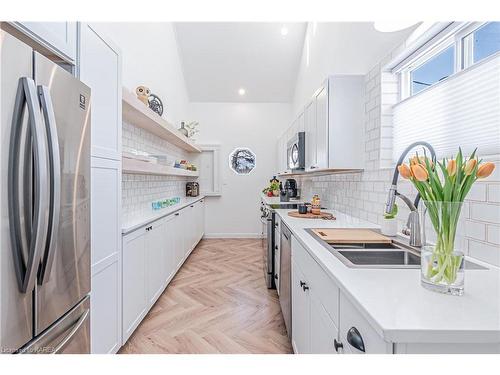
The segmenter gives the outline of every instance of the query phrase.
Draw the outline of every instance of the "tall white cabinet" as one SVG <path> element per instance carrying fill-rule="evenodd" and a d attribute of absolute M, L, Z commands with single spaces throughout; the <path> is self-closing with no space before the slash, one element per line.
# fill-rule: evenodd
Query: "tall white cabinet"
<path fill-rule="evenodd" d="M 91 271 L 91 353 L 116 353 L 121 345 L 121 177 L 121 85 L 121 51 L 99 31 L 96 25 L 81 22 L 79 26 L 79 79 L 91 88 L 91 101 L 92 176 L 91 236 L 92 240 Z"/>

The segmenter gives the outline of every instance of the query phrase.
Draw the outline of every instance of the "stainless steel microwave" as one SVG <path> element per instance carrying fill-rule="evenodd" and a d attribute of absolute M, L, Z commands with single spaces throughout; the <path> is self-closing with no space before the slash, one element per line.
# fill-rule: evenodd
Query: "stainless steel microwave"
<path fill-rule="evenodd" d="M 305 132 L 298 132 L 288 141 L 287 146 L 287 165 L 290 170 L 305 170 Z"/>

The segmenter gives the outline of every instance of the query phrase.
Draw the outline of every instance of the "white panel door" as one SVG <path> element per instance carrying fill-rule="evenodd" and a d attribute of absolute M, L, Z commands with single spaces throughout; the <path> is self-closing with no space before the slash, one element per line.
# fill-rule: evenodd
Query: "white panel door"
<path fill-rule="evenodd" d="M 191 204 L 190 206 L 186 207 L 185 225 L 184 225 L 187 241 L 187 245 L 185 250 L 186 256 L 191 252 L 195 245 L 197 228 L 196 221 L 196 211 L 195 204 Z"/>
<path fill-rule="evenodd" d="M 122 261 L 123 282 L 122 286 L 123 290 L 123 327 L 122 342 L 125 343 L 143 318 L 148 310 L 147 288 L 146 284 L 147 280 L 146 269 L 146 232 L 145 227 L 131 233 L 123 238 L 123 263 Z"/>
<path fill-rule="evenodd" d="M 120 262 L 116 261 L 105 265 L 99 272 L 92 276 L 91 313 L 91 317 L 90 321 L 91 327 L 91 353 L 98 354 L 116 353 L 121 346 L 121 276 L 121 266 Z"/>
<path fill-rule="evenodd" d="M 92 142 L 92 155 L 121 161 L 121 151 L 120 147 L 122 122 L 121 105 L 121 51 L 99 32 L 94 24 L 80 23 L 80 64 L 79 75 L 81 80 L 91 88 L 91 108 L 92 128 L 91 132 Z"/>
<path fill-rule="evenodd" d="M 154 304 L 163 291 L 165 284 L 165 257 L 166 225 L 164 219 L 161 219 L 146 226 L 146 239 L 145 243 L 146 261 L 147 289 L 147 296 L 150 307 Z"/>
<path fill-rule="evenodd" d="M 45 47 L 51 50 L 68 62 L 73 63 L 76 61 L 77 31 L 77 26 L 76 22 L 15 22 L 14 26 L 22 31 L 36 41 Z"/>
<path fill-rule="evenodd" d="M 174 239 L 173 244 L 175 269 L 177 270 L 182 264 L 184 257 L 185 252 L 184 249 L 184 245 L 185 239 L 184 241 L 185 234 L 184 236 L 183 220 L 185 215 L 184 210 L 180 210 L 174 214 L 173 213 L 174 219 L 173 217 L 172 225 L 174 232 Z"/>
<path fill-rule="evenodd" d="M 91 162 L 91 264 L 93 266 L 119 252 L 121 237 L 120 218 L 121 196 L 121 162 L 92 157 Z"/>
<path fill-rule="evenodd" d="M 292 260 L 292 283 L 291 287 L 292 293 L 292 341 L 294 348 L 298 354 L 310 353 L 310 305 L 309 290 L 304 290 L 303 287 L 307 283 L 301 271 L 293 259 Z"/>
<path fill-rule="evenodd" d="M 328 130 L 329 126 L 328 117 L 328 93 L 327 84 L 325 84 L 315 96 L 316 108 L 316 164 L 317 168 L 327 168 L 329 159 L 328 156 Z"/>
<path fill-rule="evenodd" d="M 117 351 L 121 345 L 121 310 L 122 306 L 121 295 L 121 239 L 120 216 L 121 192 L 121 165 L 118 161 L 96 158 L 92 158 L 91 179 L 91 316 L 91 353 L 112 353 Z"/>
<path fill-rule="evenodd" d="M 164 261 L 163 278 L 167 285 L 173 277 L 176 271 L 175 254 L 174 250 L 175 238 L 178 234 L 175 230 L 175 223 L 174 221 L 176 217 L 175 215 L 170 215 L 165 218 L 165 223 L 164 232 L 165 236 L 163 250 L 164 254 L 163 257 Z"/>
<path fill-rule="evenodd" d="M 338 328 L 337 328 L 319 300 L 315 297 L 314 293 L 311 293 L 310 316 L 310 337 L 311 353 L 316 354 L 337 354 L 335 347 L 335 340 L 339 341 L 338 332 Z"/>

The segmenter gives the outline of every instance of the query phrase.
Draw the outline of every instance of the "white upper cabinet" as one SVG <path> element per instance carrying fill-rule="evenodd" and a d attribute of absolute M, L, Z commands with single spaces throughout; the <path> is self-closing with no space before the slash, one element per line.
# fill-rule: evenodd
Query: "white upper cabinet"
<path fill-rule="evenodd" d="M 344 169 L 362 169 L 364 165 L 365 142 L 364 141 L 364 77 L 357 75 L 331 76 L 329 80 L 328 97 L 328 162 L 329 168 Z"/>
<path fill-rule="evenodd" d="M 315 141 L 316 151 L 316 168 L 329 168 L 328 159 L 328 135 L 329 131 L 328 110 L 328 87 L 327 82 L 319 89 L 314 98 L 316 109 L 316 137 Z"/>
<path fill-rule="evenodd" d="M 80 23 L 80 79 L 91 88 L 91 108 L 92 128 L 91 132 L 92 142 L 92 155 L 94 156 L 116 160 L 121 160 L 120 142 L 121 142 L 122 114 L 121 59 L 121 52 L 111 41 L 103 36 L 93 24 Z"/>
<path fill-rule="evenodd" d="M 316 121 L 316 103 L 314 99 L 305 106 L 304 115 L 305 140 L 306 144 L 305 156 L 306 168 L 307 171 L 313 170 L 317 168 L 317 159 L 316 138 L 317 134 Z"/>
<path fill-rule="evenodd" d="M 21 31 L 43 47 L 54 53 L 66 61 L 73 64 L 76 60 L 77 42 L 77 26 L 76 22 L 16 22 L 12 25 Z"/>
<path fill-rule="evenodd" d="M 279 155 L 286 154 L 287 142 L 295 133 L 301 131 L 305 131 L 305 172 L 311 172 L 327 169 L 362 169 L 364 164 L 364 77 L 355 75 L 330 76 L 315 93 L 296 118 L 285 133 L 286 142 L 278 142 L 278 149 Z M 278 172 L 283 172 L 280 161 Z"/>

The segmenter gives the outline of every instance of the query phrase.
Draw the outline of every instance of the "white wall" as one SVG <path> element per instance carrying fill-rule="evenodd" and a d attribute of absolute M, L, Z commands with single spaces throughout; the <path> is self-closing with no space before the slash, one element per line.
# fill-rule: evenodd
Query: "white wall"
<path fill-rule="evenodd" d="M 382 33 L 375 31 L 371 22 L 331 22 L 327 23 L 309 23 L 307 30 L 293 98 L 292 113 L 296 115 L 314 92 L 322 83 L 327 76 L 334 74 L 367 74 L 370 69 L 404 40 L 411 30 L 389 33 Z"/>
<path fill-rule="evenodd" d="M 135 88 L 140 85 L 146 86 L 162 100 L 164 107 L 164 117 L 177 126 L 186 118 L 188 98 L 174 32 L 173 24 L 164 22 L 160 23 L 151 23 L 117 22 L 115 23 L 100 23 L 99 28 L 107 35 L 121 48 L 123 55 L 123 86 L 135 92 Z"/>
<path fill-rule="evenodd" d="M 266 186 L 275 172 L 277 153 L 276 142 L 277 138 L 288 125 L 290 117 L 290 105 L 278 103 L 189 103 L 189 118 L 200 122 L 200 132 L 195 136 L 197 143 L 217 143 L 221 145 L 221 163 L 222 197 L 207 197 L 206 202 L 206 221 L 205 232 L 207 237 L 252 237 L 261 235 L 260 208 L 260 198 L 261 190 Z M 241 146 L 250 148 L 256 155 L 256 168 L 248 175 L 236 175 L 229 167 L 228 156 L 235 148 Z"/>

